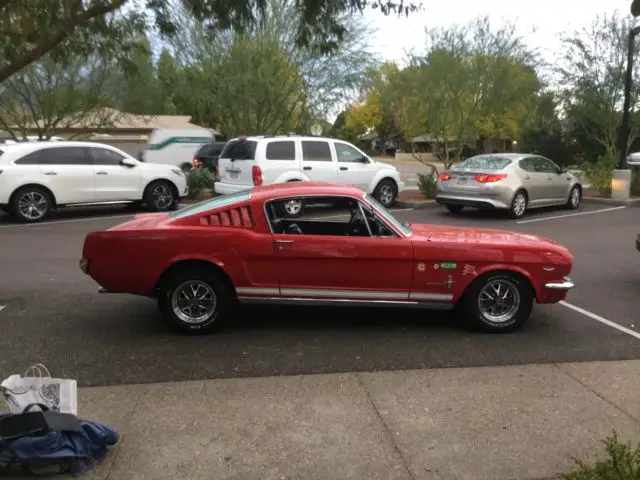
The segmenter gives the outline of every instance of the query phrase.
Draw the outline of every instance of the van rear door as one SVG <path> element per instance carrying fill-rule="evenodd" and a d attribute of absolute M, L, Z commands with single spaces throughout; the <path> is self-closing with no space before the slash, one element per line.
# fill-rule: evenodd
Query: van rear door
<path fill-rule="evenodd" d="M 239 139 L 235 139 L 228 142 L 223 149 L 218 160 L 218 173 L 220 178 L 220 182 L 236 185 L 241 185 L 249 187 L 254 187 L 253 182 L 252 169 L 255 164 L 255 155 L 257 144 L 255 140 Z"/>

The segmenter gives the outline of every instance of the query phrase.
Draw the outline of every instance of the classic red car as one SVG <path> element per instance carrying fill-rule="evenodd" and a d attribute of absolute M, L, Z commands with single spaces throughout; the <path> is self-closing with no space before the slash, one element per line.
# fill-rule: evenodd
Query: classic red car
<path fill-rule="evenodd" d="M 373 198 L 358 188 L 324 183 L 293 182 L 260 187 L 214 198 L 168 213 L 144 214 L 104 231 L 91 232 L 86 236 L 80 268 L 95 280 L 104 292 L 137 294 L 157 299 L 163 318 L 180 332 L 203 333 L 212 330 L 234 301 L 245 302 L 351 306 L 408 306 L 438 309 L 457 309 L 470 326 L 493 332 L 515 331 L 530 317 L 534 299 L 538 303 L 554 303 L 564 299 L 573 284 L 568 276 L 574 259 L 567 249 L 551 240 L 530 235 L 494 230 L 433 225 L 403 224 Z"/>

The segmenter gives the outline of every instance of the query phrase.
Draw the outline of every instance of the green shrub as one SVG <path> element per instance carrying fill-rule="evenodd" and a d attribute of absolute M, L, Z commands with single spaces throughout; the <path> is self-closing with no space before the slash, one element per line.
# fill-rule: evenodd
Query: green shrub
<path fill-rule="evenodd" d="M 195 168 L 185 173 L 187 177 L 187 182 L 189 189 L 189 193 L 188 198 L 195 198 L 204 191 L 210 191 L 213 189 L 214 181 L 214 173 L 207 169 Z"/>
<path fill-rule="evenodd" d="M 640 197 L 640 168 L 636 167 L 633 168 L 630 191 L 631 195 L 631 196 L 638 197 Z"/>
<path fill-rule="evenodd" d="M 640 479 L 640 442 L 634 446 L 631 442 L 623 443 L 619 441 L 615 431 L 612 436 L 603 441 L 607 455 L 606 459 L 596 462 L 595 465 L 590 466 L 579 460 L 575 460 L 578 466 L 578 470 L 568 474 L 561 475 L 562 480 L 636 480 Z"/>
<path fill-rule="evenodd" d="M 437 182 L 437 178 L 434 172 L 429 173 L 431 174 L 419 174 L 418 187 L 423 196 L 427 199 L 431 199 L 435 198 Z"/>
<path fill-rule="evenodd" d="M 604 197 L 611 197 L 611 184 L 613 172 L 616 168 L 618 164 L 618 157 L 614 149 L 608 149 L 605 153 L 601 155 L 595 163 L 589 163 L 585 162 L 583 165 L 584 171 L 589 180 L 591 187 L 597 189 L 598 193 Z"/>

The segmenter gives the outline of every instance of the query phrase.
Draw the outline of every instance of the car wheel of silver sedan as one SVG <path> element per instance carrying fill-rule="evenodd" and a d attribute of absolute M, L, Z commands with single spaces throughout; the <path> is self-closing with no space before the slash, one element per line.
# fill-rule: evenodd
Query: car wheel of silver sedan
<path fill-rule="evenodd" d="M 525 278 L 513 273 L 505 272 L 496 272 L 487 274 L 475 280 L 468 288 L 461 301 L 462 313 L 467 324 L 474 329 L 486 332 L 510 332 L 520 329 L 526 322 L 530 316 L 533 306 L 534 294 L 531 285 Z"/>
<path fill-rule="evenodd" d="M 582 193 L 580 187 L 576 185 L 571 189 L 566 206 L 570 209 L 577 209 L 581 203 Z"/>
<path fill-rule="evenodd" d="M 518 219 L 524 216 L 527 208 L 528 202 L 527 194 L 523 191 L 517 191 L 512 200 L 510 208 L 510 213 L 512 217 Z"/>
<path fill-rule="evenodd" d="M 220 316 L 228 306 L 231 296 L 229 289 L 225 283 L 215 271 L 200 267 L 186 267 L 168 274 L 167 278 L 162 281 L 158 298 L 158 305 L 163 318 L 168 325 L 179 332 L 189 334 L 207 334 L 216 328 Z"/>

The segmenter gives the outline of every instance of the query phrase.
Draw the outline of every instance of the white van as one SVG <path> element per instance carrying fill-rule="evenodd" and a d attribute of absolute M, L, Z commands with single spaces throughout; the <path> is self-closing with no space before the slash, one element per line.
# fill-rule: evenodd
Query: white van
<path fill-rule="evenodd" d="M 203 128 L 191 128 L 179 129 L 163 128 L 154 130 L 150 136 L 145 150 L 141 155 L 140 160 L 149 163 L 153 163 L 166 164 L 179 167 L 182 171 L 190 170 L 193 166 L 193 159 L 200 146 L 209 142 L 215 140 L 215 135 L 209 129 Z"/>
<path fill-rule="evenodd" d="M 355 186 L 372 195 L 385 206 L 392 205 L 401 191 L 405 190 L 405 184 L 401 180 L 399 172 L 394 166 L 374 160 L 352 144 L 341 140 L 322 137 L 288 136 L 252 136 L 232 139 L 226 144 L 219 157 L 217 168 L 219 180 L 214 186 L 215 193 L 228 194 L 262 185 L 294 181 L 328 182 Z"/>

